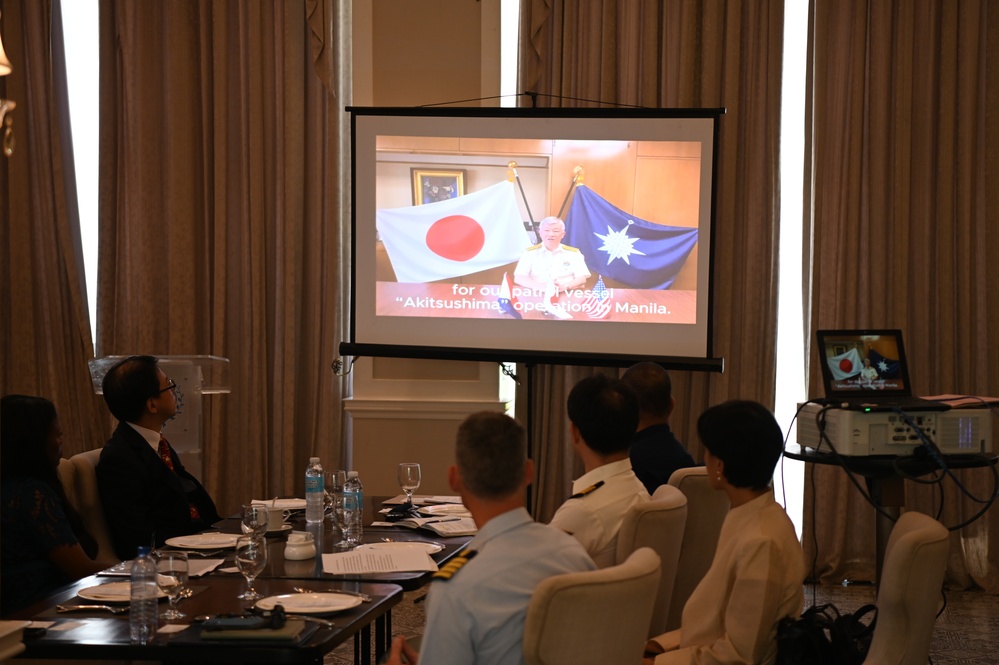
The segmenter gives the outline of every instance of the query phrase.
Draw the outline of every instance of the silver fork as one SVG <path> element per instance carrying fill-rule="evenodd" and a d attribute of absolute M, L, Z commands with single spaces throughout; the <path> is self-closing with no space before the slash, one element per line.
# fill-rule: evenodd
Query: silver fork
<path fill-rule="evenodd" d="M 348 595 L 360 598 L 363 602 L 371 602 L 372 600 L 371 596 L 363 593 L 338 589 L 330 589 L 324 592 L 316 591 L 306 588 L 296 586 L 292 589 L 297 593 L 334 593 Z"/>
<path fill-rule="evenodd" d="M 123 614 L 129 611 L 129 606 L 116 606 L 89 604 L 67 606 L 63 605 L 57 605 L 55 610 L 59 613 L 78 611 L 87 611 L 102 610 L 111 612 L 113 614 Z"/>

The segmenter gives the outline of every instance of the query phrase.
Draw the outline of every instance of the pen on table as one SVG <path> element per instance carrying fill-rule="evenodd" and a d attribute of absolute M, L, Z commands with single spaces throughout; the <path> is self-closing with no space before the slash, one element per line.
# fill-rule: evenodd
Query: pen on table
<path fill-rule="evenodd" d="M 424 522 L 423 525 L 430 524 L 446 522 L 460 521 L 463 518 L 457 517 L 452 518 L 445 518 Z"/>

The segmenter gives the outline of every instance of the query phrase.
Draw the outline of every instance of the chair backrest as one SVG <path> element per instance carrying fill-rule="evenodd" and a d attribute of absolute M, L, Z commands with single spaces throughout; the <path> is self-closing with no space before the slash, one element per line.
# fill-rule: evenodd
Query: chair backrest
<path fill-rule="evenodd" d="M 722 524 L 729 510 L 729 500 L 725 493 L 710 487 L 705 466 L 680 468 L 672 474 L 667 485 L 657 488 L 654 499 L 664 487 L 676 487 L 687 497 L 687 517 L 672 595 L 668 607 L 665 630 L 674 630 L 680 627 L 682 612 L 687 600 L 710 566 L 714 556 Z"/>
<path fill-rule="evenodd" d="M 105 561 L 118 561 L 107 524 L 97 484 L 96 467 L 102 449 L 96 449 L 74 455 L 68 460 L 60 460 L 59 473 L 70 502 L 80 515 L 88 531 L 96 540 L 98 547 L 97 559 Z M 64 477 L 64 464 L 67 468 Z"/>
<path fill-rule="evenodd" d="M 524 652 L 526 665 L 575 665 L 640 662 L 655 598 L 661 567 L 658 555 L 649 548 L 640 548 L 621 564 L 591 571 L 558 575 L 542 581 L 535 589 L 528 607 L 524 627 Z"/>
<path fill-rule="evenodd" d="M 621 564 L 635 551 L 643 547 L 650 547 L 659 555 L 661 562 L 661 573 L 658 590 L 647 637 L 653 637 L 665 633 L 665 626 L 677 571 L 684 531 L 688 516 L 686 497 L 677 488 L 666 485 L 657 490 L 656 497 L 651 501 L 633 505 L 625 516 L 617 539 L 616 563 Z"/>
<path fill-rule="evenodd" d="M 878 615 L 873 637 L 865 665 L 922 665 L 928 661 L 930 643 L 936 616 L 942 600 L 942 588 L 949 548 L 948 531 L 943 525 L 925 514 L 910 511 L 902 514 L 893 527 L 887 546 L 877 598 Z"/>

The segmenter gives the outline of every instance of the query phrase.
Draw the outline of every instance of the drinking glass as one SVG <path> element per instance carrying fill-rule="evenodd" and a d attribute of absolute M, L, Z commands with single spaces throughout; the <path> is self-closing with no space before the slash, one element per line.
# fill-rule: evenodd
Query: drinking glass
<path fill-rule="evenodd" d="M 241 527 L 244 534 L 259 536 L 265 535 L 268 529 L 268 510 L 266 506 L 261 504 L 243 504 L 242 509 Z"/>
<path fill-rule="evenodd" d="M 246 579 L 247 587 L 245 592 L 236 597 L 243 600 L 258 600 L 261 596 L 252 586 L 254 580 L 263 570 L 267 562 L 267 546 L 266 537 L 247 535 L 238 538 L 236 542 L 235 555 L 236 566 Z"/>
<path fill-rule="evenodd" d="M 169 551 L 158 551 L 155 558 L 157 570 L 157 585 L 167 596 L 169 603 L 168 609 L 161 614 L 162 619 L 173 620 L 184 618 L 186 615 L 178 610 L 176 605 L 188 581 L 189 575 L 189 564 L 187 551 Z"/>
<path fill-rule="evenodd" d="M 414 490 L 420 486 L 421 480 L 421 471 L 420 464 L 416 463 L 400 463 L 398 470 L 398 479 L 399 483 L 406 495 L 406 503 L 411 507 L 413 503 L 412 498 Z"/>
<path fill-rule="evenodd" d="M 330 517 L 334 527 L 342 529 L 343 523 L 343 487 L 346 481 L 346 471 L 342 470 L 332 470 L 325 472 L 324 486 L 326 494 L 326 510 L 330 512 Z"/>

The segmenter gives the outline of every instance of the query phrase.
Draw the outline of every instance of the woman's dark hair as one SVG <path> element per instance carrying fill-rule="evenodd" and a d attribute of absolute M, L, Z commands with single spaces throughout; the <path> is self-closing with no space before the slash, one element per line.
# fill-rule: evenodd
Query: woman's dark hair
<path fill-rule="evenodd" d="M 700 415 L 697 425 L 698 434 L 703 444 L 711 454 L 724 462 L 724 476 L 734 487 L 749 488 L 762 491 L 768 488 L 772 479 L 774 469 L 783 452 L 783 434 L 772 413 L 764 406 L 756 402 L 745 400 L 732 400 L 709 408 Z"/>
<path fill-rule="evenodd" d="M 0 472 L 3 478 L 26 477 L 38 479 L 61 489 L 57 473 L 46 454 L 45 443 L 58 416 L 54 404 L 45 398 L 15 394 L 0 397 Z"/>
<path fill-rule="evenodd" d="M 81 517 L 69 502 L 62 483 L 58 476 L 57 467 L 52 465 L 46 453 L 46 443 L 58 416 L 55 405 L 46 398 L 13 394 L 0 397 L 0 476 L 5 481 L 28 478 L 36 479 L 49 485 L 57 494 L 62 504 L 63 510 L 71 527 L 85 552 L 92 558 L 97 554 L 97 543 L 86 529 Z"/>

